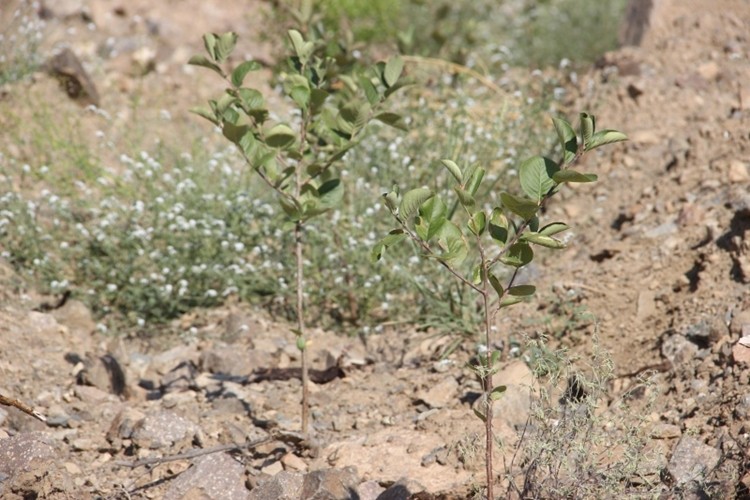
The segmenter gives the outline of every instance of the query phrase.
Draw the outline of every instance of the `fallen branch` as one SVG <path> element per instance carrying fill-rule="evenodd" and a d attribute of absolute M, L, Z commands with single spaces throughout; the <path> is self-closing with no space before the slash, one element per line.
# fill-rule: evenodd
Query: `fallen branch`
<path fill-rule="evenodd" d="M 161 457 L 146 458 L 134 461 L 116 461 L 112 462 L 113 465 L 132 468 L 155 465 L 180 460 L 187 460 L 206 455 L 228 451 L 233 451 L 248 448 L 252 448 L 271 441 L 273 438 L 270 436 L 265 438 L 247 443 L 233 443 L 202 449 L 195 449 L 184 453 Z"/>
<path fill-rule="evenodd" d="M 43 422 L 47 421 L 46 417 L 41 413 L 33 409 L 33 408 L 14 398 L 10 398 L 2 395 L 0 395 L 0 404 L 8 406 L 14 407 L 27 414 Z"/>

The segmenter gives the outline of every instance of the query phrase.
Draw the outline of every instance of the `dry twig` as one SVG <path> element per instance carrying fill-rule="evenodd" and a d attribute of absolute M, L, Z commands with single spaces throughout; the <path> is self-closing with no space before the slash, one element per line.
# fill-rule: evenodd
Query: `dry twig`
<path fill-rule="evenodd" d="M 41 413 L 35 410 L 31 407 L 20 401 L 16 399 L 0 395 L 0 404 L 8 406 L 14 407 L 27 414 L 43 422 L 47 421 L 46 417 Z"/>
<path fill-rule="evenodd" d="M 219 453 L 227 451 L 231 451 L 254 447 L 271 441 L 273 438 L 271 436 L 248 443 L 233 443 L 202 449 L 194 449 L 184 453 L 161 457 L 146 458 L 134 461 L 114 461 L 113 465 L 132 468 L 155 465 L 180 460 L 187 460 L 198 457 L 215 453 Z"/>

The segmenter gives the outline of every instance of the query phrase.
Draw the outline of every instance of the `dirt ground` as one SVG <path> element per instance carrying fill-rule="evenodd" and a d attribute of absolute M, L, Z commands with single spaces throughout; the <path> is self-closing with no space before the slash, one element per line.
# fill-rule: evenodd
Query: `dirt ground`
<path fill-rule="evenodd" d="M 480 388 L 463 364 L 469 356 L 461 351 L 445 362 L 437 359 L 442 342 L 413 331 L 389 331 L 369 338 L 368 343 L 323 331 L 313 332 L 312 362 L 324 382 L 312 386 L 313 438 L 300 443 L 298 406 L 299 382 L 288 369 L 297 366 L 297 352 L 287 326 L 239 303 L 181 318 L 184 328 L 196 327 L 195 340 L 164 347 L 98 337 L 93 318 L 83 305 L 72 300 L 56 310 L 32 311 L 44 298 L 18 296 L 9 286 L 0 292 L 0 319 L 0 394 L 20 398 L 48 416 L 46 425 L 12 408 L 0 410 L 0 496 L 8 498 L 401 498 L 422 491 L 445 498 L 467 498 L 483 484 L 482 423 L 470 413 Z M 596 68 L 578 76 L 572 109 L 588 108 L 603 125 L 626 132 L 631 140 L 590 159 L 601 181 L 567 191 L 549 206 L 549 215 L 574 220 L 575 241 L 538 276 L 539 299 L 519 309 L 513 332 L 530 334 L 546 328 L 538 319 L 563 313 L 572 319 L 551 345 L 565 347 L 585 365 L 597 348 L 610 353 L 616 371 L 601 408 L 614 405 L 647 375 L 649 382 L 635 403 L 656 457 L 652 481 L 665 498 L 703 498 L 685 486 L 693 479 L 682 469 L 702 470 L 701 492 L 716 498 L 749 498 L 750 384 L 750 2 L 738 0 L 655 0 L 651 24 L 640 45 L 607 54 Z M 103 109 L 122 120 L 132 119 L 132 94 L 154 109 L 187 109 L 186 103 L 202 102 L 200 74 L 187 72 L 183 62 L 201 49 L 198 33 L 234 30 L 241 34 L 242 52 L 269 59 L 270 48 L 252 37 L 262 17 L 236 15 L 259 8 L 255 2 L 142 1 L 69 0 L 48 3 L 50 40 L 68 43 L 95 74 Z M 532 378 L 523 361 L 511 361 L 496 378 L 510 388 L 495 410 L 498 433 L 512 442 L 528 417 Z M 235 444 L 252 443 L 238 449 L 130 468 L 134 461 Z M 55 83 L 41 74 L 31 86 L 49 86 L 49 94 L 64 99 Z M 573 322 L 573 310 L 584 309 L 598 321 Z M 0 279 L 7 284 L 14 280 L 12 270 L 0 266 Z M 152 61 L 155 67 L 143 77 L 133 76 Z M 123 367 L 122 379 L 107 354 Z M 101 58 L 102 45 L 111 48 L 110 57 Z M 186 74 L 199 83 L 186 87 Z"/>

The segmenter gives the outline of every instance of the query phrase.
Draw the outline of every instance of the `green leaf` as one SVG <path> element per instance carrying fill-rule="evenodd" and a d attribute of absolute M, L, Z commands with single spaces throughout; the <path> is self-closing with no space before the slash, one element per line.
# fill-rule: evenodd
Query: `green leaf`
<path fill-rule="evenodd" d="M 375 262 L 380 260 L 387 249 L 392 246 L 399 243 L 405 239 L 406 235 L 402 229 L 395 229 L 390 231 L 388 235 L 381 239 L 373 248 L 371 255 L 371 259 Z"/>
<path fill-rule="evenodd" d="M 447 220 L 446 215 L 448 209 L 441 199 L 437 197 L 432 197 L 421 205 L 419 209 L 420 219 L 420 224 L 416 227 L 418 234 L 423 241 L 428 241 L 438 234 Z"/>
<path fill-rule="evenodd" d="M 371 105 L 375 105 L 380 99 L 380 95 L 377 90 L 371 79 L 363 75 L 359 76 L 360 85 L 364 91 L 366 97 L 368 101 Z"/>
<path fill-rule="evenodd" d="M 566 120 L 552 117 L 552 118 L 564 156 L 564 163 L 566 164 L 573 160 L 577 152 L 577 140 L 575 132 L 570 124 Z"/>
<path fill-rule="evenodd" d="M 327 91 L 317 88 L 313 88 L 310 92 L 310 111 L 313 115 L 317 115 L 323 108 L 325 102 L 329 95 Z"/>
<path fill-rule="evenodd" d="M 556 184 L 552 177 L 559 169 L 558 165 L 551 159 L 539 156 L 535 156 L 526 160 L 520 165 L 519 172 L 521 186 L 525 194 L 538 204 Z"/>
<path fill-rule="evenodd" d="M 296 138 L 296 134 L 294 132 L 289 126 L 283 124 L 279 124 L 273 127 L 272 127 L 265 137 L 265 141 L 267 145 L 273 148 L 284 148 L 293 144 Z"/>
<path fill-rule="evenodd" d="M 460 169 L 456 163 L 449 159 L 441 159 L 440 161 L 445 168 L 453 175 L 457 182 L 462 183 L 462 175 Z"/>
<path fill-rule="evenodd" d="M 383 72 L 383 81 L 387 87 L 391 87 L 395 85 L 402 73 L 404 66 L 404 61 L 400 56 L 396 56 L 389 59 L 385 65 Z"/>
<path fill-rule="evenodd" d="M 459 201 L 463 207 L 470 208 L 474 206 L 476 202 L 473 196 L 472 196 L 459 186 L 454 186 L 454 190 L 459 198 Z"/>
<path fill-rule="evenodd" d="M 204 67 L 212 70 L 221 76 L 225 77 L 223 70 L 216 64 L 210 61 L 206 56 L 200 55 L 194 55 L 189 59 L 188 64 L 198 66 Z"/>
<path fill-rule="evenodd" d="M 473 408 L 473 411 L 476 416 L 483 422 L 486 422 L 487 417 L 486 417 L 484 413 L 483 413 L 478 409 L 477 408 Z"/>
<path fill-rule="evenodd" d="M 387 207 L 392 213 L 396 214 L 398 207 L 398 194 L 393 191 L 392 192 L 383 194 L 384 201 Z"/>
<path fill-rule="evenodd" d="M 222 128 L 222 132 L 225 137 L 233 143 L 241 146 L 240 143 L 244 136 L 250 131 L 249 127 L 245 125 L 241 126 L 236 126 L 229 122 L 224 122 Z"/>
<path fill-rule="evenodd" d="M 525 232 L 520 239 L 525 241 L 549 248 L 556 249 L 560 249 L 565 248 L 565 244 L 558 240 L 549 236 L 544 235 L 534 232 Z"/>
<path fill-rule="evenodd" d="M 503 393 L 505 393 L 507 389 L 507 386 L 501 385 L 502 386 L 497 386 L 493 388 L 489 396 L 492 401 L 496 401 L 502 397 Z"/>
<path fill-rule="evenodd" d="M 524 297 L 533 295 L 536 291 L 536 287 L 532 285 L 519 285 L 508 288 L 507 293 L 513 296 Z"/>
<path fill-rule="evenodd" d="M 216 42 L 214 54 L 215 54 L 215 60 L 220 63 L 224 62 L 235 48 L 238 38 L 237 32 L 228 32 L 218 36 Z"/>
<path fill-rule="evenodd" d="M 587 113 L 580 113 L 580 119 L 581 137 L 585 148 L 588 148 L 588 144 L 595 131 L 595 117 Z"/>
<path fill-rule="evenodd" d="M 216 60 L 216 52 L 217 36 L 212 33 L 205 33 L 202 38 L 207 52 L 212 60 Z"/>
<path fill-rule="evenodd" d="M 196 107 L 189 109 L 190 112 L 202 117 L 213 123 L 215 125 L 219 125 L 219 122 L 211 109 L 204 107 Z"/>
<path fill-rule="evenodd" d="M 408 128 L 402 116 L 396 113 L 390 112 L 382 112 L 377 114 L 374 118 L 390 126 L 403 131 L 407 131 Z"/>
<path fill-rule="evenodd" d="M 299 351 L 303 351 L 306 349 L 306 345 L 307 345 L 306 341 L 303 336 L 298 336 L 296 340 L 296 346 Z"/>
<path fill-rule="evenodd" d="M 438 244 L 444 250 L 443 254 L 436 256 L 441 260 L 452 265 L 457 265 L 464 261 L 468 254 L 468 245 L 460 228 L 450 221 L 446 221 L 442 226 L 438 235 Z"/>
<path fill-rule="evenodd" d="M 279 201 L 281 206 L 283 210 L 292 221 L 297 221 L 300 219 L 302 208 L 297 201 L 289 198 L 287 196 L 279 195 Z"/>
<path fill-rule="evenodd" d="M 533 260 L 533 251 L 527 242 L 517 242 L 510 247 L 505 255 L 500 258 L 500 261 L 509 266 L 518 268 L 527 264 Z"/>
<path fill-rule="evenodd" d="M 486 228 L 486 214 L 482 211 L 478 211 L 472 215 L 468 223 L 468 226 L 471 232 L 476 236 L 481 236 Z"/>
<path fill-rule="evenodd" d="M 291 89 L 290 93 L 290 97 L 292 98 L 299 108 L 303 110 L 307 109 L 308 104 L 310 100 L 311 94 L 310 89 L 305 86 L 296 86 Z"/>
<path fill-rule="evenodd" d="M 434 196 L 434 193 L 428 188 L 423 187 L 421 188 L 417 188 L 409 191 L 404 194 L 400 204 L 399 211 L 401 217 L 405 220 L 407 219 L 417 211 L 422 204 Z"/>
<path fill-rule="evenodd" d="M 344 192 L 343 185 L 340 179 L 331 179 L 321 184 L 318 190 L 322 208 L 328 210 L 339 206 L 343 198 Z"/>
<path fill-rule="evenodd" d="M 400 78 L 394 85 L 386 89 L 384 93 L 384 97 L 387 98 L 399 90 L 403 88 L 414 84 L 415 82 L 410 78 Z"/>
<path fill-rule="evenodd" d="M 555 173 L 553 177 L 554 181 L 561 184 L 564 183 L 583 183 L 594 182 L 598 178 L 596 174 L 583 174 L 573 170 L 567 169 L 565 170 L 561 170 Z"/>
<path fill-rule="evenodd" d="M 473 172 L 471 176 L 466 184 L 465 188 L 468 194 L 474 196 L 478 190 L 479 187 L 485 174 L 485 169 L 481 167 L 478 167 L 473 170 Z"/>
<path fill-rule="evenodd" d="M 445 218 L 447 211 L 447 207 L 441 199 L 437 197 L 432 197 L 421 205 L 419 208 L 419 214 L 429 223 L 433 223 L 441 218 Z"/>
<path fill-rule="evenodd" d="M 489 282 L 497 294 L 499 299 L 503 299 L 502 298 L 504 294 L 504 290 L 502 285 L 499 280 L 494 274 L 490 273 L 488 277 Z"/>
<path fill-rule="evenodd" d="M 241 87 L 247 74 L 252 71 L 258 71 L 262 66 L 256 61 L 245 61 L 240 64 L 232 71 L 231 78 L 232 84 L 236 87 Z"/>
<path fill-rule="evenodd" d="M 472 278 L 471 282 L 475 285 L 480 285 L 482 282 L 482 266 L 480 265 L 476 265 L 478 266 L 475 266 L 472 272 Z"/>
<path fill-rule="evenodd" d="M 588 151 L 604 145 L 620 142 L 628 140 L 627 136 L 619 131 L 606 129 L 595 133 L 586 144 L 585 149 Z"/>
<path fill-rule="evenodd" d="M 500 196 L 503 204 L 506 208 L 515 214 L 526 220 L 533 218 L 539 208 L 538 203 L 531 199 L 517 197 L 503 191 Z"/>
<path fill-rule="evenodd" d="M 511 306 L 520 303 L 524 301 L 524 297 L 510 296 L 506 296 L 505 298 L 501 300 L 498 304 L 498 309 Z"/>
<path fill-rule="evenodd" d="M 305 41 L 302 35 L 299 31 L 293 29 L 288 31 L 288 36 L 292 44 L 293 51 L 298 58 L 306 60 L 308 56 L 305 50 Z"/>
<path fill-rule="evenodd" d="M 237 96 L 239 99 L 240 106 L 248 113 L 254 110 L 263 109 L 265 106 L 265 101 L 263 95 L 258 91 L 254 89 L 244 88 L 237 89 Z"/>
<path fill-rule="evenodd" d="M 500 208 L 494 208 L 490 216 L 489 229 L 489 233 L 492 238 L 493 239 L 503 244 L 507 242 L 509 224 L 506 216 Z"/>
<path fill-rule="evenodd" d="M 539 230 L 538 233 L 547 236 L 552 236 L 567 230 L 571 228 L 567 224 L 560 222 L 555 222 L 548 224 Z"/>

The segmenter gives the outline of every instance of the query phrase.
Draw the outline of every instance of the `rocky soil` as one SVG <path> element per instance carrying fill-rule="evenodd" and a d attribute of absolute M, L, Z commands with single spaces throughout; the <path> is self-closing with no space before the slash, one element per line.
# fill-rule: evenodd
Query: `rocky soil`
<path fill-rule="evenodd" d="M 323 331 L 313 331 L 312 438 L 299 436 L 297 355 L 288 327 L 240 303 L 185 316 L 177 326 L 195 332 L 189 341 L 160 345 L 101 337 L 87 308 L 73 299 L 58 307 L 43 307 L 48 298 L 15 293 L 13 271 L 0 266 L 0 340 L 0 394 L 27 402 L 47 417 L 46 424 L 14 408 L 0 409 L 0 495 L 4 498 L 317 498 L 468 498 L 483 484 L 482 423 L 470 414 L 480 387 L 463 365 L 469 355 L 460 351 L 444 362 L 437 359 L 444 342 L 417 332 L 392 330 L 363 341 Z M 632 140 L 591 159 L 601 182 L 566 192 L 548 211 L 576 221 L 574 243 L 538 277 L 539 303 L 586 308 L 598 322 L 574 325 L 550 341 L 585 361 L 600 349 L 610 353 L 616 372 L 597 411 L 621 414 L 618 404 L 627 393 L 633 420 L 640 416 L 651 462 L 636 475 L 664 498 L 750 498 L 750 159 L 750 3 L 739 0 L 687 0 L 654 0 L 649 25 L 639 44 L 606 55 L 597 67 L 570 84 L 578 90 L 570 109 L 589 108 L 602 124 L 626 132 Z M 240 22 L 235 13 L 259 7 L 253 2 L 129 2 L 120 4 L 93 0 L 47 3 L 50 40 L 66 41 L 82 60 L 96 65 L 99 105 L 121 120 L 131 119 L 129 101 L 134 91 L 158 109 L 184 109 L 201 100 L 200 85 L 185 87 L 184 60 L 200 49 L 198 33 L 233 29 L 245 35 L 245 52 L 268 58 L 267 47 L 252 42 L 253 16 Z M 496 378 L 509 388 L 494 412 L 498 433 L 512 449 L 526 423 L 537 385 L 523 360 L 510 361 Z M 514 331 L 535 335 L 539 318 L 561 312 L 530 304 L 514 320 Z M 65 98 L 42 74 L 32 86 L 50 86 L 51 96 Z"/>

